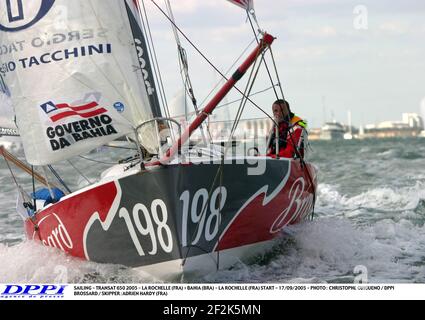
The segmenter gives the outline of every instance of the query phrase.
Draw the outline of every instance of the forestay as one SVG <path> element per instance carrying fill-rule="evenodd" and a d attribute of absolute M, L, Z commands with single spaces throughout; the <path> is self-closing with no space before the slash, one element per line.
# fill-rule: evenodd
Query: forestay
<path fill-rule="evenodd" d="M 0 1 L 0 41 L 1 45 L 0 58 L 0 69 L 12 101 L 23 142 L 27 161 L 34 165 L 44 165 L 54 163 L 88 151 L 124 135 L 133 132 L 133 128 L 142 122 L 153 118 L 147 88 L 149 88 L 140 40 L 135 38 L 134 22 L 139 18 L 134 14 L 136 1 L 100 0 L 26 0 Z M 145 128 L 141 134 L 144 146 L 150 151 L 154 151 L 156 145 L 154 131 L 152 126 Z"/>

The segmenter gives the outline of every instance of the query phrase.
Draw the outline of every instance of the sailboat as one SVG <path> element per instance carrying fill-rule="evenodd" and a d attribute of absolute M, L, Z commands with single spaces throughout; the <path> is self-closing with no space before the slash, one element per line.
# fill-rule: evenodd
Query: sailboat
<path fill-rule="evenodd" d="M 164 116 L 158 96 L 158 82 L 155 78 L 141 16 L 141 3 L 136 0 L 44 0 L 22 1 L 18 0 L 1 3 L 0 38 L 5 51 L 0 57 L 3 77 L 11 96 L 17 123 L 23 141 L 26 161 L 32 166 L 32 172 L 89 151 L 125 136 L 137 148 L 137 156 L 108 168 L 97 182 L 76 191 L 57 192 L 59 188 L 34 174 L 34 178 L 46 185 L 50 199 L 33 199 L 38 193 L 20 188 L 20 213 L 24 215 L 27 238 L 61 250 L 75 257 L 101 263 L 112 263 L 140 269 L 160 279 L 170 279 L 185 274 L 203 274 L 228 267 L 241 260 L 263 253 L 275 244 L 282 229 L 311 217 L 314 208 L 316 183 L 316 168 L 303 159 L 270 158 L 265 156 L 229 156 L 215 145 L 206 143 L 194 153 L 188 142 L 193 132 L 200 128 L 207 117 L 242 77 L 269 50 L 275 38 L 265 32 L 253 51 L 210 101 L 197 113 L 193 121 L 183 131 L 175 119 Z M 168 144 L 162 144 L 158 131 L 159 123 L 164 123 L 173 128 Z M 231 2 L 249 11 L 253 9 L 251 0 L 232 0 Z"/>

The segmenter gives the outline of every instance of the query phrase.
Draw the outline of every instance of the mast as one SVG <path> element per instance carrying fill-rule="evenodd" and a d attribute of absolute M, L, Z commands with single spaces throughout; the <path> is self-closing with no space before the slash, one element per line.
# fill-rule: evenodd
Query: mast
<path fill-rule="evenodd" d="M 151 60 L 148 49 L 146 38 L 142 30 L 141 24 L 143 24 L 141 10 L 140 5 L 138 0 L 133 0 L 134 5 L 138 11 L 139 17 L 139 23 L 137 20 L 131 9 L 126 1 L 126 8 L 129 19 L 131 29 L 134 39 L 139 61 L 139 65 L 143 75 L 144 83 L 149 100 L 150 107 L 154 118 L 158 118 L 162 117 L 162 114 L 159 101 L 157 87 L 154 79 L 154 75 Z"/>
<path fill-rule="evenodd" d="M 165 163 L 172 159 L 184 143 L 189 139 L 192 134 L 205 120 L 234 86 L 243 76 L 256 60 L 273 42 L 275 38 L 269 34 L 265 33 L 262 39 L 258 45 L 245 61 L 212 99 L 182 135 L 167 152 L 165 156 L 161 158 L 160 163 Z"/>

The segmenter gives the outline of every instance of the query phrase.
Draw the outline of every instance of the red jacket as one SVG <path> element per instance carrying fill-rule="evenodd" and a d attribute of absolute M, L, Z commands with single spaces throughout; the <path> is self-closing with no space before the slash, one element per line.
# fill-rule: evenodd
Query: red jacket
<path fill-rule="evenodd" d="M 288 132 L 289 126 L 287 122 L 281 122 L 279 125 L 279 157 L 290 158 L 294 158 L 298 156 L 296 150 L 298 150 L 300 156 L 304 158 L 303 134 L 304 128 L 296 122 L 292 120 L 291 123 L 291 127 Z M 276 157 L 275 146 L 276 145 L 275 138 L 275 128 L 273 128 L 270 136 L 269 143 L 267 150 L 267 155 L 274 158 Z"/>

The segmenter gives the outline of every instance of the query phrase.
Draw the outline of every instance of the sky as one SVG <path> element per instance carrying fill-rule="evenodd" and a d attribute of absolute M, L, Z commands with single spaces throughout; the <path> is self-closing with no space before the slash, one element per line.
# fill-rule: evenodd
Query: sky
<path fill-rule="evenodd" d="M 352 112 L 353 124 L 357 126 L 389 120 L 400 120 L 403 112 L 420 112 L 421 101 L 425 101 L 425 1 L 399 0 L 366 0 L 362 1 L 338 0 L 254 0 L 255 9 L 260 27 L 277 38 L 272 47 L 284 93 L 294 112 L 306 119 L 311 127 L 320 127 L 324 121 L 336 120 L 347 123 L 348 109 Z M 244 10 L 224 0 L 170 0 L 177 24 L 198 48 L 223 72 L 227 71 L 254 38 Z M 168 101 L 181 90 L 182 84 L 179 72 L 174 37 L 169 24 L 149 0 L 145 0 Z M 182 38 L 182 43 L 187 51 L 192 82 L 199 102 L 202 102 L 220 78 Z M 269 112 L 276 97 L 272 90 L 252 97 L 256 103 Z M 272 84 L 263 68 L 252 92 L 256 92 L 268 88 Z M 244 118 L 262 117 L 262 113 L 252 106 L 247 106 Z M 229 105 L 229 111 L 220 110 L 220 117 L 225 117 L 227 111 L 233 116 L 240 104 Z M 232 92 L 224 102 L 240 98 L 238 94 Z M 274 75 L 272 61 L 268 58 L 268 65 Z M 244 89 L 246 84 L 242 81 L 237 87 Z M 163 0 L 155 0 L 163 8 Z"/>

